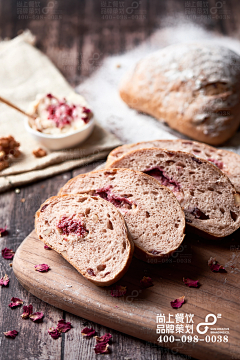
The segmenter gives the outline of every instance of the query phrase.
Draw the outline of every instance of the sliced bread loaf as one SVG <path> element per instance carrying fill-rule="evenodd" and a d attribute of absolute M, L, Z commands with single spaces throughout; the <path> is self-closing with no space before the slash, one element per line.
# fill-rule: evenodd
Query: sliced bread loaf
<path fill-rule="evenodd" d="M 142 173 L 127 169 L 110 169 L 108 170 L 100 170 L 80 175 L 72 179 L 60 190 L 60 194 L 70 194 L 85 193 L 93 195 L 97 195 L 107 200 L 117 207 L 124 217 L 135 245 L 135 255 L 140 258 L 148 262 L 162 262 L 178 248 L 182 242 L 184 237 L 185 221 L 183 212 L 176 198 L 169 189 L 161 185 L 154 178 Z"/>
<path fill-rule="evenodd" d="M 240 192 L 240 156 L 234 152 L 215 148 L 206 144 L 194 141 L 179 139 L 177 140 L 158 140 L 142 142 L 126 145 L 121 146 L 116 148 L 109 154 L 106 167 L 109 167 L 114 161 L 122 156 L 128 152 L 136 149 L 157 147 L 155 148 L 162 148 L 170 150 L 178 150 L 193 153 L 197 157 L 211 161 L 215 165 L 223 172 L 227 175 L 238 192 Z"/>
<path fill-rule="evenodd" d="M 171 189 L 178 199 L 185 212 L 186 222 L 193 227 L 198 229 L 214 237 L 223 237 L 229 235 L 239 228 L 240 224 L 240 196 L 226 175 L 210 162 L 196 157 L 191 154 L 179 151 L 172 151 L 156 148 L 149 148 L 136 150 L 129 152 L 111 164 L 110 168 L 129 168 L 141 171 L 154 177 L 162 184 Z"/>
<path fill-rule="evenodd" d="M 54 196 L 45 201 L 37 212 L 35 222 L 35 227 L 38 237 L 47 245 L 59 253 L 81 273 L 85 277 L 98 286 L 107 286 L 112 284 L 122 277 L 129 267 L 132 257 L 134 246 L 132 241 L 128 234 L 127 228 L 123 217 L 117 209 L 110 203 L 98 197 L 75 195 L 68 195 L 64 196 Z"/>

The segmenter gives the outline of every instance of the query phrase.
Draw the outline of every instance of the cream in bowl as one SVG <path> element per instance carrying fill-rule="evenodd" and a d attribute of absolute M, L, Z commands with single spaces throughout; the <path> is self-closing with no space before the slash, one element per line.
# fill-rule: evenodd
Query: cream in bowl
<path fill-rule="evenodd" d="M 94 126 L 93 114 L 86 102 L 81 96 L 75 93 L 71 93 L 67 98 L 59 98 L 53 94 L 49 94 L 42 96 L 38 96 L 37 100 L 32 105 L 28 112 L 28 113 L 34 117 L 28 117 L 25 122 L 26 129 L 34 136 L 37 141 L 52 150 L 58 150 L 75 146 L 86 139 L 90 134 Z"/>

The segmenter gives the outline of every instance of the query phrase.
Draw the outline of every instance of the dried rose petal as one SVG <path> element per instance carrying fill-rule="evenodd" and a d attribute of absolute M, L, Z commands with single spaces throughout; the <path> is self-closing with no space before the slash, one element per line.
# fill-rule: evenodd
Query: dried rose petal
<path fill-rule="evenodd" d="M 5 228 L 0 228 L 0 237 L 2 237 L 8 235 L 7 227 L 5 225 Z"/>
<path fill-rule="evenodd" d="M 103 336 L 99 337 L 100 336 L 95 336 L 96 341 L 98 342 L 96 343 L 108 343 L 109 341 L 112 337 L 113 336 L 109 333 L 104 334 Z"/>
<path fill-rule="evenodd" d="M 144 276 L 140 281 L 140 283 L 141 287 L 145 288 L 149 288 L 149 287 L 153 286 L 153 283 L 151 278 L 149 277 Z"/>
<path fill-rule="evenodd" d="M 118 285 L 114 287 L 116 288 L 111 290 L 111 295 L 114 297 L 120 297 L 125 295 L 127 291 L 127 288 L 123 286 L 119 285 Z"/>
<path fill-rule="evenodd" d="M 57 329 L 60 333 L 64 333 L 68 331 L 72 328 L 72 326 L 70 322 L 67 322 L 63 319 L 58 321 Z"/>
<path fill-rule="evenodd" d="M 96 333 L 96 331 L 92 328 L 85 327 L 81 332 L 82 335 L 88 337 L 94 336 Z"/>
<path fill-rule="evenodd" d="M 173 309 L 174 308 L 180 308 L 184 302 L 185 298 L 185 296 L 183 296 L 179 298 L 174 300 L 175 301 L 171 301 L 170 303 Z"/>
<path fill-rule="evenodd" d="M 5 276 L 0 279 L 0 286 L 7 286 L 9 283 L 9 278 L 7 274 L 5 274 Z"/>
<path fill-rule="evenodd" d="M 44 244 L 44 249 L 48 250 L 52 250 L 51 249 L 49 246 L 45 245 Z"/>
<path fill-rule="evenodd" d="M 58 330 L 52 327 L 48 329 L 48 332 L 50 336 L 54 339 L 58 339 L 61 335 L 58 331 Z"/>
<path fill-rule="evenodd" d="M 195 287 L 195 288 L 199 287 L 199 280 L 197 280 L 195 281 L 188 278 L 183 278 L 183 280 L 184 284 L 190 287 Z"/>
<path fill-rule="evenodd" d="M 45 315 L 41 312 L 36 312 L 30 315 L 29 316 L 30 319 L 34 322 L 42 322 L 42 320 L 44 316 Z"/>
<path fill-rule="evenodd" d="M 109 353 L 109 345 L 108 343 L 100 342 L 102 343 L 97 343 L 94 348 L 94 350 L 96 354 L 100 354 Z"/>
<path fill-rule="evenodd" d="M 210 268 L 212 272 L 226 272 L 225 267 L 224 269 L 223 265 L 218 264 L 218 260 L 217 262 L 216 258 L 210 257 L 210 259 L 208 261 L 208 265 Z"/>
<path fill-rule="evenodd" d="M 18 298 L 12 297 L 11 302 L 8 306 L 11 308 L 16 308 L 14 307 L 20 306 L 22 305 L 24 301 Z"/>
<path fill-rule="evenodd" d="M 35 267 L 35 271 L 42 272 L 47 272 L 51 269 L 50 268 L 47 264 L 41 264 L 33 266 Z"/>
<path fill-rule="evenodd" d="M 5 259 L 12 259 L 14 257 L 14 253 L 12 249 L 4 248 L 2 251 L 2 257 Z"/>
<path fill-rule="evenodd" d="M 24 319 L 30 318 L 28 317 L 31 315 L 33 311 L 33 307 L 30 303 L 30 305 L 26 306 L 28 305 L 23 306 L 23 311 L 24 311 L 22 315 L 20 316 Z"/>
<path fill-rule="evenodd" d="M 6 337 L 10 337 L 14 339 L 18 334 L 18 331 L 14 330 L 11 331 L 5 332 L 4 333 L 4 334 Z"/>

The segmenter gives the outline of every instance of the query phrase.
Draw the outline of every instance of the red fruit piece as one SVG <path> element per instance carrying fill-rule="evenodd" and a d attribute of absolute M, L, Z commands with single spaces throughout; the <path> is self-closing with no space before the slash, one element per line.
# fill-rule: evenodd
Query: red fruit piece
<path fill-rule="evenodd" d="M 140 283 L 141 287 L 145 288 L 149 288 L 149 287 L 153 286 L 153 283 L 151 278 L 149 277 L 144 276 L 140 281 Z"/>
<path fill-rule="evenodd" d="M 8 231 L 7 230 L 6 231 L 7 227 L 3 228 L 0 228 L 0 237 L 2 237 L 8 235 Z"/>
<path fill-rule="evenodd" d="M 100 337 L 99 336 L 95 336 L 95 338 L 98 344 L 99 343 L 108 343 L 109 341 L 112 337 L 113 336 L 109 333 L 106 333 L 106 334 Z"/>
<path fill-rule="evenodd" d="M 22 305 L 24 301 L 18 298 L 12 297 L 11 302 L 8 306 L 11 308 L 16 308 L 14 307 L 20 306 Z"/>
<path fill-rule="evenodd" d="M 125 287 L 120 285 L 116 285 L 114 289 L 111 290 L 111 296 L 116 297 L 121 297 L 125 295 L 127 291 L 127 288 Z"/>
<path fill-rule="evenodd" d="M 57 226 L 61 231 L 62 234 L 64 235 L 75 234 L 81 237 L 85 237 L 89 232 L 86 228 L 82 221 L 79 219 L 74 219 L 75 214 L 70 217 L 64 216 L 62 218 L 58 223 Z"/>
<path fill-rule="evenodd" d="M 109 344 L 104 342 L 100 342 L 102 343 L 97 343 L 94 348 L 95 353 L 98 354 L 104 354 L 109 353 Z"/>
<path fill-rule="evenodd" d="M 163 169 L 159 167 L 152 167 L 154 168 L 150 168 L 143 171 L 146 174 L 153 177 L 157 180 L 163 185 L 170 188 L 172 190 L 178 192 L 180 191 L 181 187 L 179 183 L 173 179 L 169 177 Z"/>
<path fill-rule="evenodd" d="M 14 253 L 12 249 L 4 248 L 2 251 L 2 257 L 5 259 L 11 259 L 13 258 L 15 253 Z"/>
<path fill-rule="evenodd" d="M 197 280 L 195 281 L 188 278 L 183 278 L 183 280 L 184 284 L 190 287 L 195 287 L 195 288 L 199 287 L 199 281 Z"/>
<path fill-rule="evenodd" d="M 210 268 L 212 272 L 226 272 L 225 267 L 224 269 L 223 265 L 218 264 L 218 260 L 217 262 L 216 258 L 210 257 L 210 259 L 208 261 L 208 265 Z"/>
<path fill-rule="evenodd" d="M 20 316 L 24 319 L 30 318 L 28 317 L 31 315 L 33 311 L 33 307 L 30 303 L 30 305 L 23 306 L 23 311 L 24 311 L 22 315 Z"/>
<path fill-rule="evenodd" d="M 174 308 L 180 308 L 184 302 L 185 300 L 185 296 L 183 296 L 179 298 L 174 300 L 175 301 L 171 301 L 170 303 L 173 309 Z"/>
<path fill-rule="evenodd" d="M 90 269 L 87 269 L 88 274 L 92 276 L 96 276 L 93 270 L 94 269 L 88 268 Z"/>
<path fill-rule="evenodd" d="M 209 158 L 211 159 L 209 159 L 207 160 L 211 162 L 220 169 L 223 169 L 223 162 L 213 159 Z"/>
<path fill-rule="evenodd" d="M 70 322 L 67 322 L 63 319 L 58 321 L 57 329 L 60 333 L 64 333 L 68 331 L 72 328 L 72 326 Z"/>
<path fill-rule="evenodd" d="M 95 335 L 96 333 L 96 331 L 92 328 L 85 327 L 81 332 L 82 335 L 86 337 L 91 337 Z"/>
<path fill-rule="evenodd" d="M 14 330 L 13 330 L 11 331 L 4 332 L 4 334 L 6 337 L 10 337 L 14 339 L 15 339 L 16 335 L 17 337 L 18 331 Z"/>
<path fill-rule="evenodd" d="M 42 272 L 47 272 L 51 269 L 50 268 L 47 264 L 41 264 L 33 266 L 35 267 L 35 271 Z"/>
<path fill-rule="evenodd" d="M 203 213 L 199 208 L 195 207 L 190 213 L 194 215 L 196 219 L 204 220 L 208 220 L 209 218 L 209 216 Z"/>
<path fill-rule="evenodd" d="M 112 190 L 112 186 L 110 185 L 104 188 L 98 189 L 94 192 L 95 197 L 96 196 L 99 196 L 104 199 L 112 203 L 115 207 L 127 209 L 126 210 L 132 209 L 133 203 L 130 201 L 125 197 L 113 194 L 111 188 Z"/>
<path fill-rule="evenodd" d="M 8 286 L 9 282 L 9 278 L 7 274 L 5 274 L 5 276 L 0 279 L 0 286 Z"/>
<path fill-rule="evenodd" d="M 29 316 L 30 319 L 34 322 L 42 322 L 42 320 L 44 316 L 45 315 L 41 312 L 36 312 L 30 315 Z"/>
<path fill-rule="evenodd" d="M 44 249 L 48 250 L 52 250 L 51 249 L 49 246 L 45 245 L 44 244 Z"/>
<path fill-rule="evenodd" d="M 58 330 L 52 327 L 48 329 L 48 332 L 50 336 L 54 339 L 58 339 L 61 335 L 58 331 Z"/>

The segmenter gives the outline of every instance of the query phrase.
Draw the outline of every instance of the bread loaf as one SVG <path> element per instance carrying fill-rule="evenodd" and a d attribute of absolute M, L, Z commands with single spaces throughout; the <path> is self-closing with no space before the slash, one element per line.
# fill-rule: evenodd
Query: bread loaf
<path fill-rule="evenodd" d="M 120 87 L 120 94 L 122 98 L 130 107 L 151 115 L 159 120 L 163 120 L 172 128 L 194 139 L 214 145 L 223 143 L 233 135 L 239 126 L 240 122 L 240 56 L 227 48 L 213 44 L 194 43 L 190 44 L 175 44 L 153 53 L 143 58 L 125 78 Z"/>
<path fill-rule="evenodd" d="M 121 146 L 116 148 L 109 154 L 107 162 L 106 167 L 109 167 L 111 163 L 122 156 L 128 152 L 136 149 L 157 147 L 158 148 L 162 148 L 170 150 L 178 150 L 191 153 L 200 158 L 205 159 L 211 162 L 219 168 L 223 172 L 227 175 L 237 191 L 240 192 L 240 156 L 234 152 L 215 148 L 206 144 L 194 141 L 179 139 L 177 140 L 159 140 L 142 142 L 126 145 Z"/>
<path fill-rule="evenodd" d="M 118 210 L 110 203 L 98 197 L 75 195 L 68 195 L 66 196 L 56 196 L 46 200 L 36 214 L 35 226 L 38 237 L 47 245 L 59 253 L 81 273 L 85 277 L 98 286 L 108 286 L 115 282 L 124 275 L 130 264 L 133 252 L 134 245 L 128 234 L 124 219 Z"/>
<path fill-rule="evenodd" d="M 178 248 L 182 242 L 184 237 L 185 221 L 183 212 L 176 198 L 169 189 L 160 185 L 158 181 L 148 175 L 128 169 L 111 169 L 107 170 L 100 170 L 80 175 L 68 181 L 61 190 L 59 194 L 71 194 L 84 193 L 96 196 L 97 195 L 113 203 L 123 215 L 135 245 L 135 255 L 145 261 L 150 262 L 162 262 Z"/>
<path fill-rule="evenodd" d="M 179 151 L 165 150 L 157 148 L 138 149 L 127 153 L 111 164 L 109 168 L 129 168 L 141 171 L 154 177 L 162 184 L 168 187 L 175 194 L 184 210 L 186 218 L 186 223 L 204 233 L 217 238 L 229 235 L 240 227 L 240 196 L 226 175 L 210 162 L 196 157 L 191 154 Z"/>

